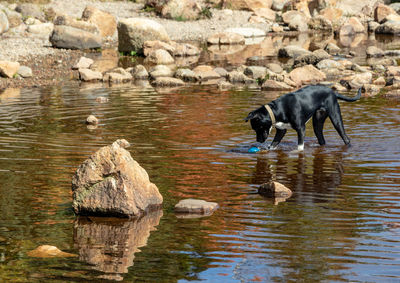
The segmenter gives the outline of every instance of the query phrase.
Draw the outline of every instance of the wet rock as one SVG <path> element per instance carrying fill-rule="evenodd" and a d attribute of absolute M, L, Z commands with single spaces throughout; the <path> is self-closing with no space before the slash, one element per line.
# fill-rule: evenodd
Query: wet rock
<path fill-rule="evenodd" d="M 53 21 L 54 25 L 69 26 L 95 34 L 99 34 L 100 32 L 97 26 L 91 23 L 85 21 L 79 20 L 76 19 L 68 15 L 61 14 L 57 14 L 59 15 L 56 15 Z"/>
<path fill-rule="evenodd" d="M 198 75 L 197 77 L 196 73 L 189 69 L 183 68 L 182 69 L 178 69 L 175 74 L 175 77 L 182 80 L 186 82 L 194 82 L 198 80 Z"/>
<path fill-rule="evenodd" d="M 190 56 L 195 56 L 200 54 L 200 49 L 195 46 L 191 44 L 187 43 L 180 43 L 172 42 L 173 47 L 174 45 L 175 50 L 174 50 L 172 55 L 175 56 L 181 57 Z"/>
<path fill-rule="evenodd" d="M 379 25 L 380 24 L 374 21 L 368 21 L 368 31 L 371 32 L 375 32 L 375 31 Z"/>
<path fill-rule="evenodd" d="M 126 217 L 140 217 L 150 210 L 158 208 L 161 206 L 163 199 L 156 186 L 150 182 L 148 174 L 131 156 L 129 152 L 125 149 L 130 144 L 125 140 L 117 140 L 111 145 L 103 147 L 92 155 L 79 166 L 72 179 L 73 203 L 73 207 L 76 214 L 85 215 L 111 216 Z"/>
<path fill-rule="evenodd" d="M 85 68 L 79 68 L 79 76 L 80 80 L 85 81 L 95 81 L 102 80 L 103 78 L 103 76 L 101 72 L 95 71 Z"/>
<path fill-rule="evenodd" d="M 143 45 L 145 41 L 152 40 L 170 41 L 169 37 L 164 27 L 156 22 L 152 20 L 139 18 L 127 18 L 119 21 L 117 26 L 118 34 L 118 50 L 121 52 L 129 52 L 134 51 L 138 53 L 143 53 Z"/>
<path fill-rule="evenodd" d="M 267 80 L 262 84 L 261 89 L 267 91 L 285 91 L 293 89 L 294 88 L 284 82 L 281 82 L 273 80 Z"/>
<path fill-rule="evenodd" d="M 248 66 L 250 67 L 246 67 L 244 71 L 244 74 L 250 78 L 255 79 L 264 79 L 267 73 L 267 69 L 266 67 L 258 66 Z"/>
<path fill-rule="evenodd" d="M 174 58 L 166 51 L 162 49 L 158 49 L 150 52 L 150 54 L 146 57 L 145 62 L 145 63 L 158 64 L 168 65 L 174 63 Z"/>
<path fill-rule="evenodd" d="M 369 46 L 366 50 L 366 52 L 367 58 L 374 57 L 383 57 L 384 55 L 384 51 L 379 48 L 375 46 Z"/>
<path fill-rule="evenodd" d="M 396 14 L 396 11 L 392 8 L 386 5 L 382 4 L 378 4 L 375 9 L 374 12 L 374 20 L 379 23 L 383 23 L 386 19 L 387 16 L 391 14 Z"/>
<path fill-rule="evenodd" d="M 192 70 L 196 75 L 200 81 L 205 81 L 209 80 L 218 79 L 221 77 L 218 73 L 213 70 L 213 67 L 205 65 L 199 65 Z"/>
<path fill-rule="evenodd" d="M 132 74 L 133 78 L 141 80 L 146 79 L 148 79 L 149 75 L 149 74 L 146 69 L 143 65 L 137 65 L 131 69 L 130 72 Z"/>
<path fill-rule="evenodd" d="M 21 14 L 23 18 L 28 18 L 30 17 L 35 18 L 41 21 L 41 22 L 45 22 L 45 16 L 43 12 L 38 5 L 28 3 L 24 3 L 22 4 L 18 4 L 15 10 Z"/>
<path fill-rule="evenodd" d="M 53 46 L 53 47 L 71 49 L 90 49 L 101 48 L 102 44 L 101 36 L 86 31 L 71 27 L 67 26 L 55 26 L 52 34 L 49 39 Z"/>
<path fill-rule="evenodd" d="M 294 69 L 289 74 L 290 79 L 298 85 L 306 84 L 310 83 L 314 83 L 322 81 L 326 79 L 326 75 L 312 65 L 306 65 L 306 66 Z"/>
<path fill-rule="evenodd" d="M 158 65 L 154 67 L 149 71 L 150 76 L 154 79 L 160 77 L 171 77 L 174 75 L 174 71 L 171 70 L 168 66 L 162 65 Z"/>
<path fill-rule="evenodd" d="M 232 83 L 250 84 L 257 82 L 255 80 L 248 77 L 243 73 L 241 72 L 235 71 L 231 71 L 233 72 L 229 72 L 227 76 L 228 81 Z"/>
<path fill-rule="evenodd" d="M 0 34 L 4 33 L 4 32 L 8 31 L 9 27 L 9 22 L 7 17 L 5 13 L 1 10 L 0 11 Z"/>
<path fill-rule="evenodd" d="M 222 90 L 226 90 L 233 89 L 235 86 L 232 84 L 228 82 L 224 81 L 219 81 L 218 84 L 217 83 L 219 89 Z"/>
<path fill-rule="evenodd" d="M 12 10 L 7 9 L 4 11 L 8 19 L 10 29 L 11 28 L 17 27 L 22 24 L 22 16 L 21 14 L 17 12 Z M 0 19 L 1 17 L 1 11 L 0 13 Z M 1 31 L 0 32 L 1 35 Z M 1 23 L 0 25 L 1 26 Z M 0 29 L 1 30 L 1 28 Z"/>
<path fill-rule="evenodd" d="M 277 204 L 280 202 L 284 201 L 292 196 L 292 191 L 288 188 L 282 184 L 277 182 L 272 181 L 264 184 L 259 187 L 258 192 L 261 195 L 270 198 L 274 198 L 275 200 L 275 204 Z"/>
<path fill-rule="evenodd" d="M 293 68 L 296 68 L 311 64 L 312 65 L 313 65 L 317 64 L 320 60 L 317 56 L 312 53 L 308 53 L 310 54 L 306 54 L 296 57 L 293 63 Z"/>
<path fill-rule="evenodd" d="M 90 68 L 90 66 L 95 62 L 92 59 L 85 57 L 82 56 L 79 60 L 79 61 L 71 68 L 76 70 L 79 69 L 86 69 Z"/>
<path fill-rule="evenodd" d="M 98 123 L 98 119 L 93 115 L 89 115 L 86 120 L 86 124 L 91 125 L 97 125 Z"/>
<path fill-rule="evenodd" d="M 4 61 L 0 61 L 0 76 L 8 78 L 12 78 L 18 71 L 20 67 L 20 65 L 18 62 Z"/>
<path fill-rule="evenodd" d="M 17 73 L 18 73 L 18 75 L 24 78 L 29 78 L 33 76 L 32 69 L 26 66 L 20 66 Z"/>
<path fill-rule="evenodd" d="M 77 255 L 69 253 L 64 252 L 57 248 L 58 247 L 47 245 L 42 245 L 31 251 L 27 253 L 28 256 L 33 257 L 45 258 L 60 257 L 76 257 Z"/>
<path fill-rule="evenodd" d="M 224 77 L 226 78 L 228 74 L 228 71 L 225 69 L 221 67 L 216 67 L 218 68 L 214 68 L 213 71 L 220 75 L 220 77 Z"/>
<path fill-rule="evenodd" d="M 223 45 L 240 44 L 244 44 L 245 40 L 244 36 L 236 33 L 230 32 L 223 32 L 219 33 L 216 33 L 212 35 L 207 39 L 207 43 L 210 44 L 214 44 L 219 45 L 219 44 Z"/>
<path fill-rule="evenodd" d="M 246 38 L 258 37 L 262 37 L 266 36 L 266 32 L 260 29 L 254 28 L 229 28 L 224 31 L 230 33 L 235 33 L 241 35 Z"/>
<path fill-rule="evenodd" d="M 327 31 L 328 32 L 333 30 L 333 28 L 332 24 L 330 20 L 322 16 L 318 15 L 318 16 L 312 18 L 308 23 L 309 28 L 315 30 Z"/>
<path fill-rule="evenodd" d="M 380 34 L 400 34 L 400 21 L 386 21 L 386 22 L 380 25 L 376 28 L 375 33 Z"/>
<path fill-rule="evenodd" d="M 143 53 L 146 57 L 152 52 L 155 50 L 162 49 L 167 51 L 172 55 L 173 55 L 175 51 L 175 47 L 172 44 L 165 42 L 157 40 L 152 40 L 148 41 L 145 41 L 143 45 Z"/>
<path fill-rule="evenodd" d="M 174 209 L 176 213 L 180 214 L 185 213 L 185 214 L 206 215 L 211 215 L 219 206 L 217 203 L 213 202 L 208 202 L 204 200 L 194 199 L 185 199 L 180 201 L 176 204 Z"/>
<path fill-rule="evenodd" d="M 74 244 L 79 254 L 79 260 L 87 263 L 97 270 L 107 275 L 108 280 L 116 280 L 121 281 L 121 274 L 127 273 L 129 268 L 133 265 L 135 257 L 135 253 L 139 252 L 141 248 L 147 245 L 151 232 L 156 230 L 156 227 L 159 223 L 162 216 L 162 209 L 149 213 L 138 219 L 127 220 L 121 219 L 98 217 L 78 217 L 74 223 L 73 228 L 73 234 Z"/>
<path fill-rule="evenodd" d="M 116 68 L 105 74 L 104 75 L 102 79 L 104 82 L 117 83 L 121 83 L 128 82 L 132 80 L 132 76 L 130 72 L 127 71 L 122 68 Z"/>
<path fill-rule="evenodd" d="M 181 79 L 169 77 L 159 77 L 152 81 L 152 85 L 156 87 L 175 87 L 184 86 L 185 84 Z"/>
<path fill-rule="evenodd" d="M 27 31 L 34 34 L 40 35 L 44 37 L 48 38 L 53 31 L 54 27 L 53 23 L 43 23 L 39 24 L 30 25 L 27 27 Z"/>
<path fill-rule="evenodd" d="M 335 44 L 333 43 L 329 43 L 325 46 L 324 50 L 328 52 L 331 55 L 335 55 L 339 53 L 340 53 L 341 49 Z"/>
<path fill-rule="evenodd" d="M 306 55 L 311 54 L 311 52 L 299 46 L 295 45 L 289 45 L 279 49 L 278 54 L 279 57 L 294 58 L 298 57 L 302 55 Z"/>
<path fill-rule="evenodd" d="M 104 11 L 98 9 L 92 6 L 87 6 L 83 12 L 82 17 L 83 20 L 93 24 L 98 28 L 102 37 L 110 37 L 114 35 L 117 30 L 117 24 L 116 20 L 114 16 Z"/>

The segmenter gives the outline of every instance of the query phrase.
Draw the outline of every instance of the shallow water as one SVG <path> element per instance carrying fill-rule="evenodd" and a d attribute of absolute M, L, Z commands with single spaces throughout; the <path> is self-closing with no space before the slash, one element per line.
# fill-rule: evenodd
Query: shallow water
<path fill-rule="evenodd" d="M 274 98 L 276 94 L 249 90 L 222 92 L 212 87 L 201 86 L 161 92 L 131 86 L 88 88 L 71 85 L 60 88 L 28 89 L 2 94 L 0 101 L 0 211 L 0 276 L 3 282 L 80 282 L 108 280 L 169 282 L 199 280 L 214 282 L 294 282 L 339 281 L 366 282 L 400 281 L 400 155 L 399 151 L 400 119 L 399 101 L 376 98 L 365 98 L 355 103 L 341 103 L 344 122 L 353 147 L 346 148 L 330 123 L 326 124 L 325 136 L 328 145 L 319 148 L 309 123 L 304 154 L 290 153 L 297 147 L 295 132 L 290 130 L 278 150 L 261 154 L 245 154 L 232 151 L 255 142 L 255 134 L 243 120 L 249 111 Z M 129 149 L 133 156 L 147 171 L 151 179 L 159 188 L 164 198 L 163 212 L 154 213 L 136 222 L 76 218 L 71 209 L 71 177 L 79 164 L 98 148 L 119 138 L 125 138 L 133 144 Z M 194 219 L 176 218 L 172 207 L 181 199 L 190 197 L 219 202 L 220 208 L 212 216 Z M 257 194 L 259 185 L 272 179 L 281 182 L 293 190 L 294 196 L 278 204 Z M 53 259 L 31 258 L 26 253 L 43 244 L 53 245 L 78 257 Z M 83 123 L 90 113 L 101 119 L 97 129 L 88 129 Z M 108 97 L 108 103 L 96 103 L 96 97 Z"/>

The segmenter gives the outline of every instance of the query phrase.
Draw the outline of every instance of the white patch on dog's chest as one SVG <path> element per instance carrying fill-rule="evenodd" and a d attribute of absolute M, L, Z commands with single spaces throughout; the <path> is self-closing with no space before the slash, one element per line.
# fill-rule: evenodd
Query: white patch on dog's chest
<path fill-rule="evenodd" d="M 275 125 L 276 128 L 281 130 L 286 129 L 290 129 L 292 128 L 290 124 L 289 123 L 277 122 Z"/>

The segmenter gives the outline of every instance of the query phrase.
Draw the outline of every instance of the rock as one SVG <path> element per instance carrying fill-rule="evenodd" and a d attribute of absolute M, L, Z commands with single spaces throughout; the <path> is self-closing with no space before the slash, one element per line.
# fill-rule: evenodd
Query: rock
<path fill-rule="evenodd" d="M 295 58 L 293 64 L 293 68 L 296 68 L 311 64 L 312 65 L 316 65 L 320 60 L 317 56 L 312 53 L 308 54 L 306 54 L 299 56 Z"/>
<path fill-rule="evenodd" d="M 195 56 L 200 54 L 200 49 L 195 46 L 191 44 L 187 43 L 180 43 L 172 42 L 173 47 L 174 45 L 174 50 L 172 55 L 175 56 L 181 57 L 188 56 Z"/>
<path fill-rule="evenodd" d="M 388 68 L 387 66 L 386 76 L 400 76 L 400 67 L 398 66 L 389 66 Z"/>
<path fill-rule="evenodd" d="M 186 199 L 179 201 L 175 206 L 175 212 L 178 213 L 194 214 L 201 215 L 211 215 L 219 206 L 217 203 L 213 202 L 208 202 L 203 200 L 195 199 Z"/>
<path fill-rule="evenodd" d="M 160 64 L 166 65 L 175 63 L 174 62 L 174 58 L 166 51 L 162 49 L 158 49 L 150 52 L 150 54 L 146 57 L 145 62 L 145 63 Z"/>
<path fill-rule="evenodd" d="M 168 66 L 162 65 L 158 65 L 154 67 L 149 71 L 150 76 L 154 79 L 160 77 L 171 77 L 175 74 L 174 73 Z"/>
<path fill-rule="evenodd" d="M 326 79 L 326 75 L 324 73 L 317 69 L 312 65 L 306 65 L 306 66 L 294 69 L 289 74 L 290 79 L 298 85 L 306 84 L 310 83 L 314 83 L 325 80 Z"/>
<path fill-rule="evenodd" d="M 387 16 L 391 14 L 396 14 L 396 11 L 392 8 L 386 5 L 382 4 L 378 4 L 375 9 L 374 12 L 374 20 L 379 23 L 383 23 L 386 19 Z"/>
<path fill-rule="evenodd" d="M 58 14 L 60 15 L 56 15 L 53 21 L 54 25 L 69 26 L 95 34 L 100 34 L 100 32 L 97 26 L 92 23 L 80 20 L 76 20 L 76 19 L 70 16 L 66 15 L 62 15 Z"/>
<path fill-rule="evenodd" d="M 233 71 L 228 73 L 227 78 L 229 82 L 234 83 L 248 84 L 255 83 L 255 80 L 248 77 L 243 73 L 242 72 L 234 71 Z"/>
<path fill-rule="evenodd" d="M 243 10 L 254 11 L 255 9 L 266 8 L 271 8 L 272 4 L 272 0 L 227 0 L 223 1 L 223 6 L 230 9 L 235 10 Z"/>
<path fill-rule="evenodd" d="M 380 34 L 391 34 L 395 35 L 400 34 L 400 21 L 386 21 L 386 22 L 380 25 L 376 28 L 375 33 Z"/>
<path fill-rule="evenodd" d="M 338 62 L 334 60 L 329 59 L 325 59 L 321 61 L 315 66 L 320 70 L 331 69 L 343 69 L 342 65 Z"/>
<path fill-rule="evenodd" d="M 193 0 L 169 0 L 167 1 L 159 1 L 159 5 L 155 7 L 159 12 L 162 17 L 170 19 L 174 19 L 184 21 L 191 20 L 195 20 L 199 19 L 202 11 L 202 7 L 198 3 L 197 1 Z"/>
<path fill-rule="evenodd" d="M 398 3 L 393 3 L 388 6 L 397 12 L 395 13 L 399 13 L 400 11 L 400 3 L 396 2 Z"/>
<path fill-rule="evenodd" d="M 383 57 L 384 55 L 384 51 L 379 48 L 375 46 L 369 46 L 366 50 L 366 52 L 367 58 L 376 57 Z"/>
<path fill-rule="evenodd" d="M 245 39 L 243 35 L 235 33 L 229 32 L 222 32 L 220 33 L 216 33 L 212 35 L 207 39 L 207 43 L 210 44 L 214 44 L 218 45 L 219 44 L 224 45 L 239 44 L 243 44 L 245 43 Z"/>
<path fill-rule="evenodd" d="M 329 54 L 329 53 L 322 49 L 319 49 L 315 50 L 311 53 L 317 57 L 318 62 L 325 59 L 329 59 L 333 57 Z"/>
<path fill-rule="evenodd" d="M 4 33 L 4 32 L 8 31 L 9 27 L 9 22 L 7 17 L 5 13 L 1 10 L 0 11 L 0 34 Z"/>
<path fill-rule="evenodd" d="M 90 68 L 90 66 L 95 62 L 92 59 L 85 57 L 82 56 L 79 60 L 79 61 L 71 68 L 75 70 L 80 69 L 86 69 Z"/>
<path fill-rule="evenodd" d="M 18 73 L 18 75 L 24 78 L 29 78 L 33 76 L 32 71 L 32 69 L 26 66 L 20 66 L 17 73 Z"/>
<path fill-rule="evenodd" d="M 33 257 L 47 258 L 58 257 L 76 257 L 77 255 L 69 253 L 64 252 L 57 248 L 58 247 L 47 245 L 42 245 L 31 251 L 27 253 L 28 256 Z"/>
<path fill-rule="evenodd" d="M 178 69 L 175 74 L 175 77 L 180 79 L 186 82 L 194 82 L 198 80 L 198 75 L 197 77 L 196 73 L 189 69 L 183 68 L 182 69 Z"/>
<path fill-rule="evenodd" d="M 279 74 L 283 72 L 283 69 L 279 64 L 275 63 L 268 63 L 266 66 L 268 70 L 269 70 L 275 73 Z"/>
<path fill-rule="evenodd" d="M 10 29 L 18 26 L 22 24 L 22 16 L 21 14 L 17 12 L 12 10 L 7 9 L 6 8 L 5 13 L 8 19 Z M 1 11 L 0 13 L 0 19 L 1 17 Z M 1 22 L 1 18 L 0 21 Z M 1 35 L 1 31 L 0 32 Z M 1 27 L 1 24 L 0 25 Z M 1 28 L 0 29 L 1 30 Z"/>
<path fill-rule="evenodd" d="M 279 33 L 284 32 L 284 28 L 281 26 L 277 24 L 273 24 L 271 29 L 272 29 L 273 32 Z"/>
<path fill-rule="evenodd" d="M 264 79 L 267 73 L 267 69 L 266 67 L 258 66 L 249 66 L 244 70 L 244 74 L 249 77 L 253 79 Z"/>
<path fill-rule="evenodd" d="M 272 4 L 271 8 L 275 11 L 281 11 L 292 1 L 290 0 L 273 0 L 272 3 Z"/>
<path fill-rule="evenodd" d="M 117 83 L 121 83 L 128 82 L 132 80 L 132 76 L 130 72 L 127 71 L 122 68 L 116 68 L 105 74 L 102 79 L 104 82 Z"/>
<path fill-rule="evenodd" d="M 355 33 L 363 33 L 365 32 L 365 28 L 364 26 L 357 17 L 352 17 L 347 20 L 347 24 L 352 26 L 354 30 Z"/>
<path fill-rule="evenodd" d="M 293 89 L 294 88 L 284 82 L 281 82 L 273 80 L 267 80 L 262 84 L 261 89 L 267 91 L 285 91 Z"/>
<path fill-rule="evenodd" d="M 104 11 L 98 9 L 92 6 L 87 6 L 83 12 L 82 17 L 83 20 L 93 24 L 97 27 L 100 32 L 101 37 L 110 37 L 114 35 L 117 30 L 117 24 L 116 20 L 114 16 Z"/>
<path fill-rule="evenodd" d="M 311 53 L 311 52 L 299 46 L 295 45 L 288 45 L 284 47 L 283 47 L 278 50 L 278 56 L 281 57 L 294 58 L 298 57 L 302 55 L 307 55 Z"/>
<path fill-rule="evenodd" d="M 368 72 L 364 72 L 366 73 L 358 74 L 354 75 L 349 82 L 351 89 L 357 89 L 361 87 L 366 84 L 371 84 L 372 80 L 372 73 Z"/>
<path fill-rule="evenodd" d="M 248 19 L 248 21 L 249 23 L 254 24 L 263 24 L 267 23 L 267 20 L 264 18 L 259 16 L 253 15 Z"/>
<path fill-rule="evenodd" d="M 67 26 L 55 26 L 54 30 L 49 39 L 53 46 L 53 47 L 71 49 L 88 49 L 101 48 L 102 44 L 102 40 L 100 36 L 86 31 L 71 27 Z"/>
<path fill-rule="evenodd" d="M 146 79 L 148 79 L 149 75 L 149 74 L 146 69 L 143 65 L 137 65 L 131 69 L 130 72 L 132 74 L 133 78 L 141 80 Z"/>
<path fill-rule="evenodd" d="M 226 81 L 219 81 L 218 84 L 217 83 L 219 89 L 222 90 L 226 90 L 233 89 L 235 86 L 232 84 Z"/>
<path fill-rule="evenodd" d="M 221 76 L 216 72 L 215 72 L 211 66 L 201 65 L 200 65 L 193 69 L 193 71 L 196 75 L 200 81 L 205 81 L 215 79 L 219 79 Z"/>
<path fill-rule="evenodd" d="M 98 123 L 98 119 L 93 115 L 89 115 L 91 116 L 88 116 L 86 120 L 86 124 L 93 125 L 97 125 Z"/>
<path fill-rule="evenodd" d="M 152 80 L 152 85 L 156 87 L 173 87 L 184 86 L 185 84 L 181 79 L 169 77 L 157 77 L 153 82 Z"/>
<path fill-rule="evenodd" d="M 167 51 L 172 55 L 173 55 L 175 51 L 175 47 L 172 44 L 165 42 L 157 40 L 152 40 L 148 41 L 145 41 L 143 45 L 143 55 L 147 57 L 151 52 L 155 50 L 162 49 Z"/>
<path fill-rule="evenodd" d="M 0 61 L 0 76 L 8 78 L 12 78 L 18 71 L 20 67 L 20 65 L 18 62 L 4 61 Z"/>
<path fill-rule="evenodd" d="M 27 3 L 23 3 L 25 4 L 18 4 L 15 10 L 21 14 L 23 18 L 28 18 L 30 17 L 35 18 L 41 21 L 41 22 L 45 22 L 45 16 L 43 12 L 39 7 L 38 5 Z"/>
<path fill-rule="evenodd" d="M 85 81 L 93 81 L 102 80 L 103 78 L 103 76 L 101 72 L 91 70 L 87 68 L 79 68 L 79 74 L 80 80 Z"/>
<path fill-rule="evenodd" d="M 28 17 L 30 18 L 26 18 L 24 21 L 25 24 L 28 25 L 40 24 L 44 23 L 39 20 L 34 18 Z"/>
<path fill-rule="evenodd" d="M 380 24 L 374 21 L 368 21 L 368 31 L 371 32 L 375 32 L 375 31 L 379 25 Z"/>
<path fill-rule="evenodd" d="M 27 28 L 27 29 L 28 32 L 43 36 L 48 38 L 53 31 L 54 27 L 53 23 L 42 23 L 40 24 L 29 25 Z"/>
<path fill-rule="evenodd" d="M 246 38 L 257 37 L 262 37 L 266 36 L 266 32 L 260 29 L 254 28 L 229 28 L 224 31 L 230 33 L 235 33 L 241 35 Z"/>
<path fill-rule="evenodd" d="M 384 77 L 380 77 L 375 80 L 373 82 L 374 85 L 384 85 L 382 86 L 386 85 L 386 81 Z"/>
<path fill-rule="evenodd" d="M 129 19 L 124 19 L 118 22 L 117 28 L 118 30 L 118 50 L 121 52 L 129 52 L 134 51 L 138 53 L 143 53 L 143 46 L 144 42 L 149 40 L 153 40 L 170 41 L 169 37 L 164 27 L 156 22 L 152 20 L 139 18 L 127 18 Z"/>
<path fill-rule="evenodd" d="M 335 7 L 328 7 L 324 9 L 322 9 L 319 14 L 319 15 L 328 20 L 332 23 L 333 26 L 337 26 L 341 20 L 343 15 L 343 10 L 340 9 Z"/>
<path fill-rule="evenodd" d="M 271 22 L 275 22 L 276 18 L 276 12 L 269 8 L 258 8 L 253 10 L 254 14 L 259 17 L 264 18 Z"/>
<path fill-rule="evenodd" d="M 324 50 L 328 52 L 330 55 L 334 55 L 338 54 L 341 50 L 336 44 L 332 43 L 328 43 L 325 47 Z"/>
<path fill-rule="evenodd" d="M 227 77 L 228 73 L 227 70 L 221 67 L 216 67 L 218 68 L 214 68 L 213 71 L 220 75 L 220 77 Z"/>
<path fill-rule="evenodd" d="M 292 191 L 288 188 L 282 184 L 277 182 L 271 181 L 271 182 L 263 184 L 259 187 L 258 192 L 260 195 L 271 198 L 275 198 L 275 204 L 277 204 L 280 202 L 284 201 L 292 196 Z"/>
<path fill-rule="evenodd" d="M 294 31 L 304 32 L 308 31 L 308 26 L 307 21 L 308 23 L 308 18 L 302 13 L 294 11 L 285 12 L 282 16 L 285 23 L 289 26 L 290 30 L 296 30 Z"/>
<path fill-rule="evenodd" d="M 131 156 L 129 152 L 125 149 L 129 144 L 126 140 L 117 140 L 111 145 L 103 147 L 92 155 L 79 166 L 72 179 L 73 203 L 73 209 L 76 214 L 85 215 L 128 217 L 139 217 L 145 214 L 147 211 L 157 209 L 161 206 L 163 199 L 158 190 L 157 186 L 150 182 L 148 174 Z"/>
<path fill-rule="evenodd" d="M 320 15 L 317 16 L 312 18 L 308 23 L 309 28 L 314 30 L 331 31 L 334 29 L 330 20 Z"/>

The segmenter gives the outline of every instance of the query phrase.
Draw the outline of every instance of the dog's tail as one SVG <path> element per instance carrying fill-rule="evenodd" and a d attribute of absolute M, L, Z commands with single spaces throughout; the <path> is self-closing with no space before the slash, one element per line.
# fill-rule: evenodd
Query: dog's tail
<path fill-rule="evenodd" d="M 349 102 L 353 102 L 359 100 L 361 97 L 361 92 L 362 88 L 361 86 L 358 90 L 358 92 L 356 96 L 352 98 L 345 96 L 342 95 L 338 93 L 335 93 L 336 97 L 339 99 Z"/>

